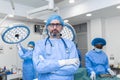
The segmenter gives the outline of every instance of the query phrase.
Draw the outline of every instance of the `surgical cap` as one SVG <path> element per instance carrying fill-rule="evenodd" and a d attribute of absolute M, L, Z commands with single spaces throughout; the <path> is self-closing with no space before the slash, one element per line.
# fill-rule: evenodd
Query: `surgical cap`
<path fill-rule="evenodd" d="M 97 46 L 95 45 L 100 44 L 104 46 L 106 45 L 106 40 L 102 38 L 94 38 L 91 43 L 93 46 Z"/>
<path fill-rule="evenodd" d="M 48 26 L 51 22 L 53 20 L 58 20 L 62 26 L 64 26 L 64 22 L 62 18 L 58 15 L 53 15 L 49 17 L 46 23 L 46 27 L 48 27 Z"/>
<path fill-rule="evenodd" d="M 28 44 L 28 45 L 32 45 L 34 48 L 35 44 L 34 41 L 30 41 Z"/>

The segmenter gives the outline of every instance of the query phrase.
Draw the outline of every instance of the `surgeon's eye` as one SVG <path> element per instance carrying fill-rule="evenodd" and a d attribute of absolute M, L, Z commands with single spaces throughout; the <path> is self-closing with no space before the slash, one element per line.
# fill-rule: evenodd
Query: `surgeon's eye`
<path fill-rule="evenodd" d="M 48 25 L 51 27 L 55 27 L 54 26 L 58 27 L 63 26 L 61 24 L 57 23 L 56 24 L 52 23 Z"/>

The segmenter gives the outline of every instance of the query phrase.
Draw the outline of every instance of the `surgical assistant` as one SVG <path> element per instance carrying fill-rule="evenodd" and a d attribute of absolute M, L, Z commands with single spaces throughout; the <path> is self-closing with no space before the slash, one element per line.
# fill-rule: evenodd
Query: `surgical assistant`
<path fill-rule="evenodd" d="M 94 80 L 96 80 L 96 76 L 98 76 L 102 74 L 106 74 L 110 73 L 111 75 L 115 75 L 113 71 L 110 69 L 107 55 L 106 54 L 102 49 L 104 48 L 102 47 L 106 45 L 106 40 L 102 38 L 96 38 L 92 40 L 92 44 L 94 47 L 94 49 L 87 52 L 85 58 L 86 62 L 86 66 L 88 73 L 89 74 L 91 79 Z"/>
<path fill-rule="evenodd" d="M 33 64 L 32 58 L 33 52 L 33 48 L 34 50 L 35 45 L 34 41 L 30 41 L 27 46 L 28 46 L 28 49 L 23 48 L 21 45 L 22 44 L 18 44 L 17 46 L 19 50 L 18 52 L 21 59 L 23 59 L 23 66 L 22 64 L 23 69 L 22 72 L 23 70 L 23 74 L 22 77 L 23 75 L 23 80 L 31 80 L 35 79 L 36 75 L 36 74 Z"/>
<path fill-rule="evenodd" d="M 53 15 L 49 18 L 48 19 L 46 23 L 46 27 L 48 31 L 48 37 L 45 39 L 41 40 L 36 43 L 35 49 L 33 53 L 33 57 L 34 65 L 36 69 L 36 70 L 38 73 L 38 80 L 74 80 L 74 74 L 78 68 L 79 66 L 79 60 L 77 51 L 74 43 L 71 41 L 67 39 L 61 38 L 60 33 L 60 32 L 63 28 L 64 26 L 64 22 L 60 16 L 58 15 Z"/>

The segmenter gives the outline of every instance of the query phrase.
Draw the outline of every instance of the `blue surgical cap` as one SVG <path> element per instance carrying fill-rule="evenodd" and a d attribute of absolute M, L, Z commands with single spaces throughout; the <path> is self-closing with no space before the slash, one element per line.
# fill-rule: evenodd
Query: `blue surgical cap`
<path fill-rule="evenodd" d="M 58 20 L 62 26 L 64 26 L 64 22 L 62 18 L 58 15 L 53 15 L 49 17 L 46 23 L 46 27 L 48 27 L 48 26 L 51 22 L 53 20 Z"/>
<path fill-rule="evenodd" d="M 104 46 L 106 45 L 106 40 L 102 38 L 94 38 L 91 43 L 93 46 L 97 46 L 95 45 L 100 44 Z"/>
<path fill-rule="evenodd" d="M 35 45 L 34 41 L 30 41 L 28 44 L 29 45 L 33 45 L 31 46 L 35 47 Z"/>

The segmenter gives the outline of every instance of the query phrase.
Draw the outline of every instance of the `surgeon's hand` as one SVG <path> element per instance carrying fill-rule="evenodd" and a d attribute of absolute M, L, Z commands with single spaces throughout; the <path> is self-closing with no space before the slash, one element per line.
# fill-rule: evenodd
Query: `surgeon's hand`
<path fill-rule="evenodd" d="M 75 59 L 68 59 L 66 60 L 66 64 L 64 65 L 75 65 L 76 66 L 80 64 L 80 62 L 78 58 L 73 58 Z"/>
<path fill-rule="evenodd" d="M 17 46 L 18 50 L 21 50 L 21 43 L 19 43 L 15 46 Z"/>
<path fill-rule="evenodd" d="M 71 65 L 75 65 L 75 66 L 80 64 L 80 62 L 78 58 L 73 58 L 75 59 L 71 59 L 59 60 L 58 62 L 60 66 L 64 66 Z"/>
<path fill-rule="evenodd" d="M 96 80 L 96 75 L 94 71 L 92 71 L 90 76 L 91 80 Z"/>
<path fill-rule="evenodd" d="M 36 79 L 32 79 L 34 80 L 38 80 L 38 78 L 34 78 Z"/>
<path fill-rule="evenodd" d="M 117 75 L 110 69 L 108 69 L 108 72 L 113 76 Z"/>

